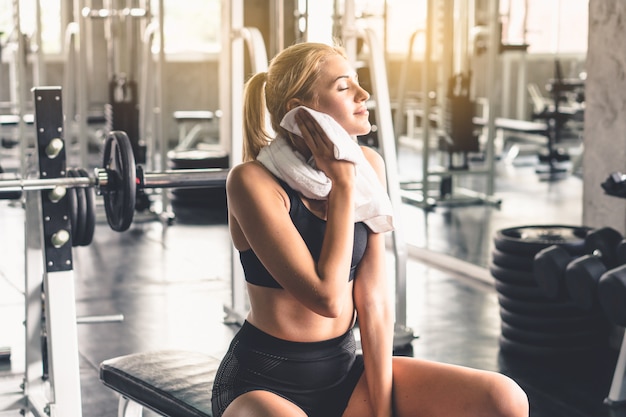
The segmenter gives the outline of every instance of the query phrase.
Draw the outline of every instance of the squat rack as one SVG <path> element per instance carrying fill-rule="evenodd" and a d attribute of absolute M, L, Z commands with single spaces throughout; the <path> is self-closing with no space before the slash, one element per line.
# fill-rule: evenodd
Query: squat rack
<path fill-rule="evenodd" d="M 128 229 L 133 219 L 136 192 L 145 188 L 223 187 L 228 170 L 216 169 L 145 172 L 135 164 L 130 141 L 124 132 L 112 132 L 107 136 L 103 158 L 104 168 L 95 168 L 95 176 L 72 177 L 67 170 L 61 92 L 61 87 L 38 87 L 33 90 L 37 139 L 32 159 L 31 172 L 19 179 L 12 180 L 0 179 L 0 198 L 14 199 L 16 191 L 24 202 L 25 280 L 25 367 L 20 399 L 7 404 L 0 402 L 0 411 L 19 409 L 39 417 L 81 417 L 82 411 L 76 310 L 72 252 L 73 240 L 72 210 L 69 191 L 75 188 L 96 187 L 103 197 L 107 220 L 112 229 L 120 232 Z M 95 209 L 85 221 L 95 223 Z"/>

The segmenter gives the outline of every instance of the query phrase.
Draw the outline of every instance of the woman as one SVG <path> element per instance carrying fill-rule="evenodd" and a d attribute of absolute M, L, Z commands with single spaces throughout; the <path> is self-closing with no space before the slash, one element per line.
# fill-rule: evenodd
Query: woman
<path fill-rule="evenodd" d="M 220 367 L 213 387 L 213 412 L 215 417 L 252 416 L 366 417 L 401 416 L 528 416 L 528 402 L 525 394 L 512 380 L 500 374 L 410 358 L 392 356 L 393 320 L 386 278 L 384 234 L 372 232 L 364 223 L 355 221 L 355 167 L 353 163 L 335 158 L 334 145 L 310 112 L 301 110 L 295 116 L 301 135 L 290 133 L 279 124 L 290 110 L 303 106 L 330 115 L 351 136 L 366 134 L 371 128 L 365 103 L 370 97 L 360 84 L 342 49 L 322 44 L 304 43 L 289 47 L 275 57 L 266 73 L 256 74 L 247 82 L 244 103 L 244 163 L 232 168 L 227 181 L 230 233 L 244 268 L 251 308 L 245 323 L 235 337 Z M 293 149 L 330 179 L 332 186 L 326 199 L 307 198 L 271 173 L 256 157 L 273 139 L 265 128 L 266 107 L 276 136 L 285 138 Z M 362 153 L 384 184 L 384 168 L 382 158 L 370 148 L 362 147 Z M 352 328 L 358 314 L 363 355 L 356 355 Z"/>

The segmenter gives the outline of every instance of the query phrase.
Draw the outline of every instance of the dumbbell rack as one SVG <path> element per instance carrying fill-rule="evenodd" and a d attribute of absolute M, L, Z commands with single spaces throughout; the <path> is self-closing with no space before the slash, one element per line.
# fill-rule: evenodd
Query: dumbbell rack
<path fill-rule="evenodd" d="M 606 404 L 612 406 L 621 406 L 626 405 L 626 337 L 623 336 L 620 350 L 617 361 L 608 395 L 605 401 Z M 612 192 L 616 190 L 607 188 L 610 181 L 608 181 L 602 184 L 602 185 L 605 190 L 606 194 L 622 198 L 626 198 L 626 194 L 623 193 L 623 188 L 621 189 L 622 193 Z M 613 179 L 609 176 L 609 180 Z"/>

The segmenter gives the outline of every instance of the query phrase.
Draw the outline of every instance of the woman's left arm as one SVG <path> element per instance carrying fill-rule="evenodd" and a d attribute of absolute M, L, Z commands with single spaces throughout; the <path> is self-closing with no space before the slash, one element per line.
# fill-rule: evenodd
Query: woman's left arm
<path fill-rule="evenodd" d="M 386 255 L 384 234 L 369 233 L 367 247 L 365 254 L 359 265 L 354 285 L 354 300 L 358 316 L 360 333 L 370 398 L 374 413 L 378 417 L 390 417 L 392 413 L 392 371 L 393 337 L 394 328 L 391 302 L 386 275 L 385 259 Z M 380 156 L 372 149 L 364 148 L 365 155 L 375 169 L 382 183 L 385 184 L 384 165 Z"/>

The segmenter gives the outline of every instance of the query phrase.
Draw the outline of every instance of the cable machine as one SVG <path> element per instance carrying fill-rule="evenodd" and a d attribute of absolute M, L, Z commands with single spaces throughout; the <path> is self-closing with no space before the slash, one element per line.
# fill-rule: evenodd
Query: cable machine
<path fill-rule="evenodd" d="M 483 142 L 481 146 L 475 118 L 478 100 L 473 99 L 472 73 L 469 60 L 471 53 L 475 53 L 476 35 L 494 34 L 487 36 L 486 60 L 488 79 L 494 78 L 499 50 L 498 0 L 490 0 L 489 7 L 491 17 L 489 27 L 476 31 L 474 19 L 475 2 L 457 1 L 428 0 L 427 7 L 426 29 L 414 32 L 410 40 L 409 50 L 401 72 L 398 87 L 398 107 L 396 111 L 396 134 L 400 134 L 403 118 L 407 116 L 407 131 L 412 132 L 415 117 L 419 115 L 421 120 L 422 177 L 420 181 L 405 181 L 402 185 L 402 200 L 411 204 L 431 210 L 438 204 L 456 205 L 461 204 L 484 204 L 499 205 L 502 201 L 493 197 L 495 170 L 494 145 L 494 115 L 491 109 L 495 101 L 494 88 L 488 83 L 486 97 L 482 102 L 484 126 L 482 130 Z M 408 68 L 411 63 L 414 45 L 420 34 L 424 37 L 424 57 L 421 76 L 422 98 L 419 108 L 407 110 L 406 90 Z M 452 181 L 462 176 L 482 176 L 486 178 L 485 192 L 479 192 L 455 186 Z M 431 137 L 436 134 L 437 149 L 447 157 L 447 166 L 432 166 Z M 474 168 L 469 166 L 469 155 L 473 153 L 483 153 L 483 168 Z M 433 195 L 433 188 L 439 194 Z"/>

